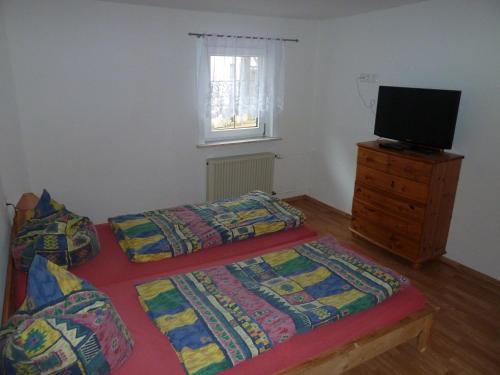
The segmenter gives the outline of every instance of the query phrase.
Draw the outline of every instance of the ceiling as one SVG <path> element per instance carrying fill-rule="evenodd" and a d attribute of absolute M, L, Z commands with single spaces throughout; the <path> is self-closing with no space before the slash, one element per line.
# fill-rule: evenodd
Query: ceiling
<path fill-rule="evenodd" d="M 293 18 L 316 19 L 343 17 L 366 12 L 394 7 L 408 4 L 421 2 L 426 0 L 103 0 L 122 3 L 162 6 L 172 8 L 189 10 L 218 12 L 251 15 Z"/>

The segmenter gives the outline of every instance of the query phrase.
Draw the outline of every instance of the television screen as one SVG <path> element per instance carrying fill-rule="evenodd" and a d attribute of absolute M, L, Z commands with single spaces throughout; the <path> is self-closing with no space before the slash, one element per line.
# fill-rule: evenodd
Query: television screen
<path fill-rule="evenodd" d="M 452 147 L 453 138 L 461 94 L 461 91 L 383 86 L 379 86 L 375 126 L 375 134 L 382 137 L 433 148 L 448 149 Z"/>

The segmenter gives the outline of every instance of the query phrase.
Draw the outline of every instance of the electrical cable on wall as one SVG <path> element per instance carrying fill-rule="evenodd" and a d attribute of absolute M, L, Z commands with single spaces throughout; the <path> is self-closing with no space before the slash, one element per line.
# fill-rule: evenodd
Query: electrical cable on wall
<path fill-rule="evenodd" d="M 366 101 L 361 91 L 360 84 L 361 80 L 360 77 L 356 77 L 355 79 L 357 92 L 362 102 L 363 106 L 369 109 L 372 113 L 374 115 L 376 114 L 375 109 L 376 103 L 377 103 L 376 99 L 371 99 L 369 103 Z"/>

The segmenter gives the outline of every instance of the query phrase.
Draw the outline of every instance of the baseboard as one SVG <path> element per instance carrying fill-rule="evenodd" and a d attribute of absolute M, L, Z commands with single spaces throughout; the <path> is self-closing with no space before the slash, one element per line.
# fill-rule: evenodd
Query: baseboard
<path fill-rule="evenodd" d="M 500 281 L 492 277 L 458 262 L 449 258 L 443 255 L 439 260 L 449 266 L 457 270 L 464 271 L 472 274 L 481 280 L 485 282 L 490 283 L 495 286 L 500 288 Z"/>
<path fill-rule="evenodd" d="M 291 203 L 297 201 L 303 200 L 307 200 L 307 195 L 297 195 L 299 196 L 294 196 L 286 198 L 283 198 L 282 200 L 288 203 Z"/>
<path fill-rule="evenodd" d="M 283 198 L 282 200 L 288 203 L 292 203 L 294 202 L 303 200 L 311 202 L 323 208 L 336 213 L 348 219 L 351 219 L 351 215 L 341 210 L 331 206 L 319 200 L 308 195 L 304 194 L 305 195 L 291 196 L 293 197 Z"/>
<path fill-rule="evenodd" d="M 332 206 L 317 199 L 307 195 L 303 196 L 306 200 L 314 203 L 338 214 L 348 219 L 352 219 L 352 215 L 346 212 Z"/>

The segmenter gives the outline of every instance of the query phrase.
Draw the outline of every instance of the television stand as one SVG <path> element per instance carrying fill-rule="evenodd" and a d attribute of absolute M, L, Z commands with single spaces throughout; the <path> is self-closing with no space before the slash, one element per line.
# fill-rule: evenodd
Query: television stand
<path fill-rule="evenodd" d="M 433 154 L 442 152 L 442 150 L 413 144 L 404 142 L 396 142 L 388 141 L 386 142 L 380 142 L 378 147 L 382 148 L 400 151 L 412 151 L 424 154 Z"/>
<path fill-rule="evenodd" d="M 455 195 L 463 156 L 445 152 L 429 155 L 410 152 L 396 152 L 379 146 L 383 141 L 358 143 L 357 168 L 353 197 L 351 231 L 356 235 L 369 241 L 374 244 L 411 261 L 415 267 L 419 267 L 423 262 L 441 256 L 445 251 L 452 214 Z"/>

